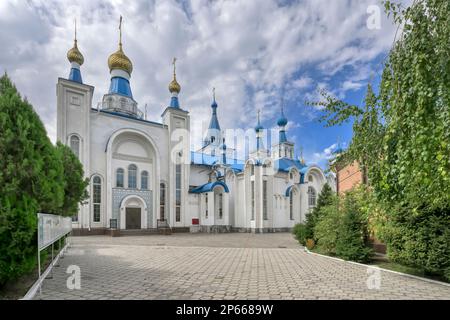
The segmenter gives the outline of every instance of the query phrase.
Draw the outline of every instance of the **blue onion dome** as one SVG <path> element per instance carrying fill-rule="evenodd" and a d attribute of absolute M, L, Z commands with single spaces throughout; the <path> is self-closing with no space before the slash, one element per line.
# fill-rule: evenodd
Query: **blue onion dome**
<path fill-rule="evenodd" d="M 288 121 L 286 117 L 283 115 L 278 119 L 277 124 L 279 127 L 283 127 L 287 125 Z"/>
<path fill-rule="evenodd" d="M 226 150 L 227 148 L 226 144 L 224 143 L 223 143 L 220 148 L 223 150 Z"/>
<path fill-rule="evenodd" d="M 218 105 L 217 104 L 215 100 L 216 99 L 214 99 L 211 105 L 212 108 L 217 108 Z"/>

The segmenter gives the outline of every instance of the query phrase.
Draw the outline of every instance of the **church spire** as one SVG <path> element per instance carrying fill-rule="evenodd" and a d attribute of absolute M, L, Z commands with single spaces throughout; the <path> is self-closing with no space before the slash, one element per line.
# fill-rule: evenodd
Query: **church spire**
<path fill-rule="evenodd" d="M 80 68 L 82 64 L 83 66 L 84 60 L 84 58 L 80 51 L 79 51 L 77 43 L 77 28 L 76 19 L 74 19 L 75 30 L 74 41 L 74 46 L 68 51 L 67 56 L 68 59 L 71 64 L 71 70 L 68 79 L 75 82 L 82 83 L 82 78 Z"/>
<path fill-rule="evenodd" d="M 260 116 L 261 110 L 258 110 L 257 113 L 257 125 L 255 128 L 257 143 L 256 149 L 259 150 L 257 151 L 264 149 L 262 138 L 262 132 L 264 128 L 261 124 L 260 120 Z"/>
<path fill-rule="evenodd" d="M 122 40 L 122 16 L 120 16 L 119 29 L 119 46 L 118 50 L 109 56 L 108 61 L 108 65 L 110 70 L 111 78 L 111 82 L 109 92 L 111 94 L 117 94 L 128 97 L 133 99 L 132 93 L 129 80 L 130 80 L 133 69 L 133 65 L 131 61 L 125 54 L 123 51 Z"/>
<path fill-rule="evenodd" d="M 217 115 L 217 109 L 218 105 L 216 101 L 215 90 L 215 88 L 213 88 L 213 100 L 211 105 L 212 111 L 211 119 L 209 125 L 207 133 L 207 136 L 204 142 L 205 146 L 209 145 L 217 147 L 220 145 L 221 139 L 221 130 Z M 212 148 L 212 153 L 215 153 L 214 148 Z"/>
<path fill-rule="evenodd" d="M 176 108 L 180 108 L 179 107 L 178 95 L 181 90 L 181 86 L 179 84 L 176 79 L 176 60 L 178 60 L 174 57 L 172 62 L 173 68 L 173 79 L 169 85 L 169 90 L 172 95 L 171 100 L 170 107 Z"/>
<path fill-rule="evenodd" d="M 288 122 L 288 121 L 284 114 L 284 103 L 282 100 L 281 105 L 281 113 L 280 117 L 277 122 L 277 124 L 279 127 L 279 143 L 282 143 L 287 142 L 286 131 L 286 126 Z"/>
<path fill-rule="evenodd" d="M 213 88 L 213 101 L 211 105 L 212 111 L 212 115 L 209 127 L 209 129 L 221 130 L 217 116 L 217 108 L 218 106 L 216 100 L 215 92 L 215 88 Z"/>

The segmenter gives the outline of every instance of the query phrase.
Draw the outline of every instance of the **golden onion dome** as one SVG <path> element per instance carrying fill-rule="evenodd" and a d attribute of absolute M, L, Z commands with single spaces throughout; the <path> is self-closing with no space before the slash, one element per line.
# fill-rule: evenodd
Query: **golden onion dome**
<path fill-rule="evenodd" d="M 67 54 L 67 57 L 70 63 L 75 62 L 79 64 L 81 66 L 84 62 L 84 58 L 77 46 L 77 40 L 75 40 L 74 43 L 74 47 L 69 50 Z"/>
<path fill-rule="evenodd" d="M 108 65 L 111 72 L 113 69 L 117 69 L 125 71 L 131 75 L 131 74 L 133 70 L 133 65 L 131 61 L 124 53 L 122 49 L 122 45 L 120 43 L 119 46 L 119 50 L 109 56 L 108 61 Z"/>
<path fill-rule="evenodd" d="M 181 87 L 177 81 L 176 82 L 176 77 L 174 77 L 174 78 L 169 85 L 169 91 L 172 93 L 177 92 L 175 93 L 179 93 L 181 91 Z"/>

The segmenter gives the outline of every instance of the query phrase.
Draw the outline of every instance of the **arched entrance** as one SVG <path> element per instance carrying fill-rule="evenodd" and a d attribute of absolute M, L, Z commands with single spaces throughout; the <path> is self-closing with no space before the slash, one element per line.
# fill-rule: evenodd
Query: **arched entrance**
<path fill-rule="evenodd" d="M 125 229 L 129 230 L 138 229 L 143 229 L 147 228 L 147 207 L 145 201 L 141 197 L 134 195 L 130 195 L 123 199 L 120 208 L 120 214 L 121 212 L 120 221 L 120 229 Z"/>

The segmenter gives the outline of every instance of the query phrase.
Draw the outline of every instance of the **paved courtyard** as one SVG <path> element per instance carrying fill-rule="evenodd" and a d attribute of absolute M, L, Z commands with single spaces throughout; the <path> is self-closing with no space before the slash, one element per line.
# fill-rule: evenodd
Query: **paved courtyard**
<path fill-rule="evenodd" d="M 55 267 L 53 279 L 45 279 L 42 288 L 42 295 L 37 294 L 35 299 L 450 299 L 450 286 L 420 280 L 389 272 L 381 271 L 380 289 L 369 289 L 367 285 L 368 274 L 365 266 L 354 264 L 307 253 L 288 233 L 262 234 L 235 234 L 176 234 L 168 236 L 131 236 L 115 238 L 104 236 L 76 237 L 72 238 L 72 245 L 60 263 L 60 267 Z M 66 271 L 70 265 L 79 266 L 81 273 L 81 289 L 68 290 L 66 283 L 69 276 Z"/>

